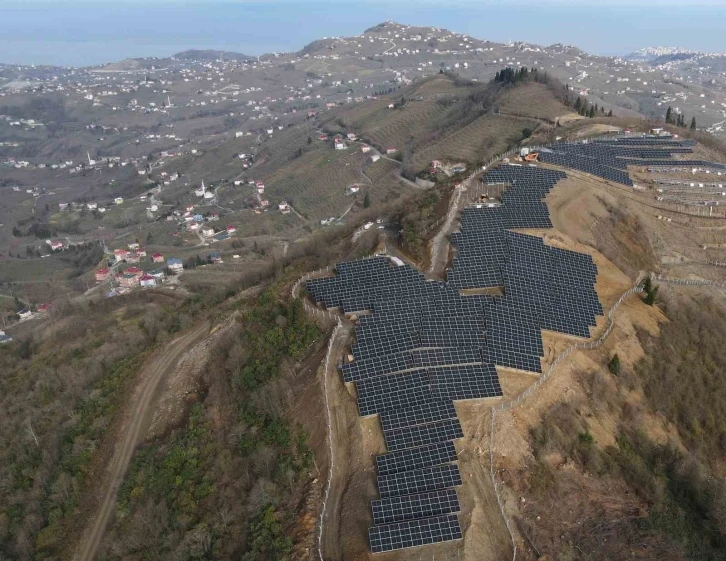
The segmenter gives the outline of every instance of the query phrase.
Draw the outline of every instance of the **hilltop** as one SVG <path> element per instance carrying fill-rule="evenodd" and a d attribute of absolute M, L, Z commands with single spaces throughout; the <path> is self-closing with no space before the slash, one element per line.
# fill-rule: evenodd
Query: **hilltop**
<path fill-rule="evenodd" d="M 256 59 L 257 57 L 251 56 L 236 52 L 216 50 L 204 50 L 190 49 L 174 54 L 171 58 L 179 60 L 186 60 L 209 61 L 221 60 L 244 61 Z"/>

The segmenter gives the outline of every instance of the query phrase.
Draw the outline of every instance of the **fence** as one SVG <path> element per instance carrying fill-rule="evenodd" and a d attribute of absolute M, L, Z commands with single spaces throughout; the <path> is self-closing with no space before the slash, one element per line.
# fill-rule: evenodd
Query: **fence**
<path fill-rule="evenodd" d="M 573 344 L 562 352 L 539 379 L 513 400 L 496 405 L 491 408 L 490 430 L 490 473 L 498 505 L 513 544 L 513 561 L 516 561 L 517 546 L 512 527 L 511 519 L 507 516 L 501 494 L 502 485 L 496 479 L 494 467 L 494 445 L 495 419 L 496 413 L 510 410 L 519 405 L 528 397 L 532 395 L 554 372 L 561 362 L 571 355 L 574 351 L 582 349 L 586 350 L 597 348 L 602 345 L 614 328 L 614 317 L 615 313 L 625 299 L 635 293 L 641 293 L 645 291 L 640 280 L 637 284 L 622 295 L 608 313 L 608 326 L 598 339 L 591 341 Z M 652 273 L 649 275 L 653 281 L 684 286 L 707 286 L 726 287 L 726 282 L 718 281 L 687 279 L 678 279 L 666 277 Z"/>
<path fill-rule="evenodd" d="M 539 389 L 555 371 L 560 364 L 574 352 L 581 349 L 585 350 L 597 348 L 605 341 L 612 331 L 614 324 L 614 314 L 625 299 L 635 293 L 643 292 L 642 284 L 638 282 L 634 287 L 623 293 L 608 313 L 608 326 L 598 339 L 585 342 L 579 342 L 570 346 L 561 353 L 535 383 L 530 386 L 513 400 L 495 405 L 491 409 L 489 454 L 490 452 L 490 475 L 500 511 L 510 536 L 513 548 L 513 561 L 516 560 L 517 550 L 517 545 L 512 526 L 512 521 L 508 516 L 504 507 L 504 503 L 501 493 L 502 484 L 496 480 L 494 465 L 494 441 L 496 413 L 512 409 L 520 404 Z"/>

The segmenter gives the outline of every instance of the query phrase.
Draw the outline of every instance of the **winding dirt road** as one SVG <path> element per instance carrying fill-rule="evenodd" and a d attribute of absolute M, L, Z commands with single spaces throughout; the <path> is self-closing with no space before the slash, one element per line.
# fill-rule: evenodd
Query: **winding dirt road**
<path fill-rule="evenodd" d="M 209 322 L 205 322 L 193 330 L 177 338 L 151 362 L 146 366 L 140 376 L 142 386 L 126 409 L 130 421 L 122 430 L 116 446 L 116 452 L 106 472 L 106 476 L 98 493 L 103 497 L 96 513 L 89 518 L 89 525 L 84 533 L 74 559 L 78 561 L 95 561 L 98 549 L 115 508 L 118 490 L 122 484 L 129 465 L 138 444 L 143 437 L 142 432 L 146 425 L 147 413 L 154 399 L 155 394 L 161 380 L 172 371 L 183 354 L 209 333 Z"/>

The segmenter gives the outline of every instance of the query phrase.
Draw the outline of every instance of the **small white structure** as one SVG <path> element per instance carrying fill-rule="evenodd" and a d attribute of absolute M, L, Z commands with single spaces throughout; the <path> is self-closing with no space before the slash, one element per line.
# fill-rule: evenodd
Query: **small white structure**
<path fill-rule="evenodd" d="M 118 197 L 114 199 L 114 203 L 117 205 L 119 205 L 123 204 L 124 200 L 122 197 Z"/>

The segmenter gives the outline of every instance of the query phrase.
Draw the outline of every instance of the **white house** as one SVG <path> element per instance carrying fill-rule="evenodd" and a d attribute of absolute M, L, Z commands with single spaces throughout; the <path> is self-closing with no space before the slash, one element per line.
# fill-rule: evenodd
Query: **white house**
<path fill-rule="evenodd" d="M 371 157 L 371 161 L 373 162 L 377 162 L 380 158 L 380 155 L 376 154 L 373 154 Z"/>
<path fill-rule="evenodd" d="M 285 201 L 283 201 L 279 203 L 278 207 L 280 211 L 282 214 L 286 214 L 290 212 L 290 208 L 288 203 Z"/>
<path fill-rule="evenodd" d="M 114 203 L 117 205 L 119 205 L 123 203 L 124 201 L 125 200 L 121 197 L 118 197 L 114 199 Z"/>

